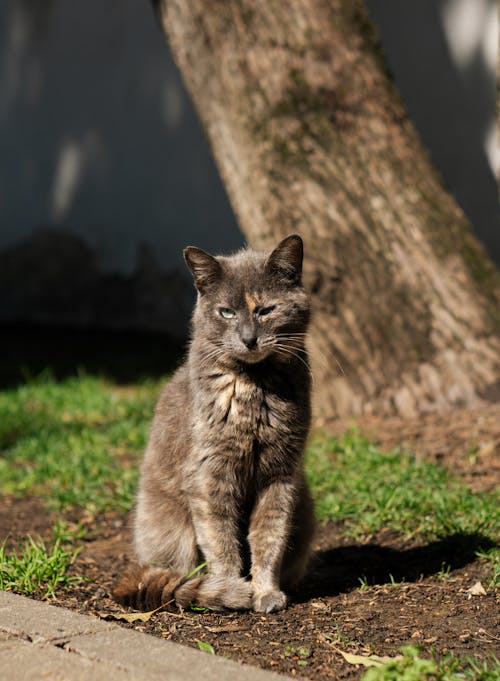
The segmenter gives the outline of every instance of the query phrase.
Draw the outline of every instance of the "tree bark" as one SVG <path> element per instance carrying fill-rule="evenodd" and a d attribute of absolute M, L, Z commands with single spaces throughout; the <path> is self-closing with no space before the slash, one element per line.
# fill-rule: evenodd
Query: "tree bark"
<path fill-rule="evenodd" d="M 305 283 L 313 295 L 314 311 L 311 340 L 317 414 L 342 416 L 366 413 L 413 415 L 421 412 L 480 403 L 498 391 L 500 358 L 498 274 L 473 236 L 462 212 L 444 189 L 409 119 L 386 68 L 375 31 L 361 0 L 155 0 L 160 20 L 205 128 L 241 228 L 252 245 L 268 249 L 289 232 L 300 233 L 305 241 Z"/>

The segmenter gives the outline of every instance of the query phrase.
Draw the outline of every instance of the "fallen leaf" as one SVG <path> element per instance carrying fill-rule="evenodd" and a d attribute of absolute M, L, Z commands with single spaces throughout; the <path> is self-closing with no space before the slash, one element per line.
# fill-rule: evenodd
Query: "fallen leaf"
<path fill-rule="evenodd" d="M 352 653 L 345 652 L 337 648 L 334 649 L 342 655 L 349 664 L 358 665 L 362 665 L 366 667 L 379 667 L 394 660 L 402 659 L 401 655 L 393 657 L 372 655 L 368 656 L 351 654 Z"/>
<path fill-rule="evenodd" d="M 125 621 L 129 623 L 133 623 L 138 621 L 145 622 L 149 621 L 154 614 L 174 602 L 174 598 L 153 610 L 146 612 L 123 613 L 101 612 L 97 613 L 100 619 Z"/>
<path fill-rule="evenodd" d="M 480 581 L 478 581 L 472 586 L 466 590 L 466 593 L 472 596 L 481 596 L 486 595 L 486 592 Z"/>
<path fill-rule="evenodd" d="M 198 648 L 202 651 L 210 654 L 215 655 L 215 651 L 212 645 L 206 642 L 202 641 L 197 641 Z"/>
<path fill-rule="evenodd" d="M 139 613 L 117 613 L 97 612 L 98 616 L 102 619 L 109 620 L 114 620 L 125 621 L 129 623 L 133 623 L 138 621 L 147 622 L 156 611 L 149 611 L 151 612 Z"/>

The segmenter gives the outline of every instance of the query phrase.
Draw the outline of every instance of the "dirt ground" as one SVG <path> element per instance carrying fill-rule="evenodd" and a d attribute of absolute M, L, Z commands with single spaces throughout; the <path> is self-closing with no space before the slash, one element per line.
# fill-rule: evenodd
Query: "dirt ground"
<path fill-rule="evenodd" d="M 293 595 L 289 608 L 279 613 L 267 615 L 248 613 L 159 612 L 146 622 L 120 624 L 197 648 L 199 641 L 211 644 L 217 654 L 283 673 L 314 679 L 359 679 L 365 669 L 348 663 L 339 651 L 361 654 L 395 655 L 403 644 L 416 644 L 441 656 L 500 656 L 500 614 L 498 594 L 487 588 L 492 569 L 475 559 L 475 551 L 486 544 L 479 536 L 457 536 L 426 544 L 403 540 L 393 532 L 383 531 L 360 544 L 344 538 L 338 525 L 330 524 L 318 530 L 315 562 L 304 590 Z M 500 480 L 500 404 L 489 408 L 426 417 L 414 422 L 369 419 L 358 424 L 362 431 L 388 449 L 403 445 L 415 451 L 416 455 L 438 461 L 462 476 L 477 491 L 492 489 Z M 66 519 L 87 529 L 73 571 L 86 579 L 58 595 L 57 603 L 84 613 L 124 613 L 110 598 L 110 590 L 130 562 L 128 519 L 114 512 L 95 517 L 75 510 Z M 57 515 L 46 511 L 38 500 L 6 498 L 0 501 L 0 537 L 9 536 L 9 545 L 14 546 L 28 533 L 49 537 Z M 472 595 L 468 590 L 479 581 L 488 591 L 483 595 Z M 340 433 L 347 424 L 334 424 L 333 429 Z M 361 588 L 361 578 L 370 586 Z"/>

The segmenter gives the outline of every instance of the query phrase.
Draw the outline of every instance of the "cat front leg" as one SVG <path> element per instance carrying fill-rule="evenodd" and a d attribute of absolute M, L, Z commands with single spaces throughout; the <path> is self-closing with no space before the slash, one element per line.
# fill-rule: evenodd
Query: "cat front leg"
<path fill-rule="evenodd" d="M 211 572 L 218 575 L 241 576 L 242 562 L 237 530 L 238 526 L 236 518 L 232 508 L 235 500 L 225 499 L 224 491 L 218 493 L 191 499 L 191 510 L 196 539 Z"/>
<path fill-rule="evenodd" d="M 271 612 L 279 610 L 286 606 L 287 598 L 280 588 L 280 578 L 283 559 L 290 531 L 290 525 L 295 499 L 295 485 L 291 482 L 279 481 L 271 484 L 264 489 L 258 498 L 251 517 L 248 537 L 251 550 L 252 566 L 253 608 L 259 612 Z"/>
<path fill-rule="evenodd" d="M 233 609 L 250 609 L 252 604 L 252 584 L 242 577 L 242 559 L 238 528 L 238 515 L 239 511 L 235 496 L 225 480 L 218 483 L 212 479 L 204 477 L 204 489 L 197 494 L 191 494 L 190 503 L 192 517 L 197 543 L 208 565 L 209 572 L 198 589 L 198 604 L 214 609 L 228 608 Z M 189 594 L 189 581 L 186 586 Z"/>

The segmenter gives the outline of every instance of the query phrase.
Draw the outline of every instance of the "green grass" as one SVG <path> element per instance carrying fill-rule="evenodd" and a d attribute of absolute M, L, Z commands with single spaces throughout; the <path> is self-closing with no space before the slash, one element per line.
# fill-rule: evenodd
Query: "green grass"
<path fill-rule="evenodd" d="M 0 392 L 0 494 L 37 496 L 50 507 L 63 511 L 77 506 L 96 513 L 110 508 L 128 512 L 134 501 L 140 464 L 157 398 L 163 381 L 143 382 L 124 389 L 104 380 L 84 375 L 57 382 L 48 373 L 20 387 Z M 348 536 L 366 538 L 385 528 L 391 528 L 404 536 L 431 540 L 457 535 L 478 535 L 494 542 L 500 534 L 499 499 L 492 494 L 476 494 L 441 467 L 417 460 L 405 452 L 385 453 L 354 432 L 338 440 L 317 435 L 312 442 L 305 461 L 320 521 L 338 521 Z M 30 595 L 53 597 L 58 589 L 79 579 L 68 572 L 75 558 L 74 544 L 76 536 L 60 525 L 51 546 L 29 536 L 17 551 L 7 551 L 6 544 L 0 545 L 0 589 Z M 410 648 L 404 650 L 403 658 L 367 671 L 362 681 L 500 681 L 500 663 L 492 659 L 486 662 L 426 659 Z M 500 550 L 485 550 L 477 558 L 490 562 L 494 575 L 487 588 L 497 587 L 500 580 Z M 199 641 L 199 647 L 212 654 L 212 645 Z M 308 665 L 306 656 L 298 654 L 298 665 Z M 447 579 L 447 569 L 444 564 L 438 577 Z M 360 589 L 370 589 L 367 580 L 362 579 Z"/>
<path fill-rule="evenodd" d="M 5 540 L 0 547 L 0 590 L 9 591 L 27 595 L 39 594 L 46 598 L 53 597 L 59 587 L 72 584 L 80 579 L 67 573 L 79 552 L 62 546 L 62 538 L 58 535 L 50 548 L 40 539 L 36 539 L 28 536 L 19 551 L 13 550 L 7 552 Z"/>
<path fill-rule="evenodd" d="M 417 648 L 410 646 L 402 648 L 402 656 L 378 667 L 369 669 L 362 677 L 362 681 L 500 681 L 500 662 L 494 658 L 480 662 L 473 660 L 461 660 L 450 657 L 440 661 L 421 657 Z"/>
<path fill-rule="evenodd" d="M 161 381 L 143 382 L 122 390 L 108 381 L 84 375 L 57 382 L 47 373 L 17 388 L 0 392 L 0 493 L 37 496 L 53 508 L 63 510 L 78 506 L 94 512 L 110 509 L 129 510 L 133 503 L 138 477 L 138 471 Z M 477 535 L 493 540 L 500 535 L 499 498 L 487 493 L 476 494 L 445 470 L 431 463 L 419 461 L 407 453 L 397 451 L 386 454 L 355 432 L 339 439 L 318 436 L 314 438 L 307 456 L 307 471 L 315 499 L 318 517 L 322 521 L 340 521 L 347 535 L 359 538 L 373 535 L 383 528 L 391 528 L 407 537 L 430 539 L 460 534 L 466 536 Z M 499 581 L 500 554 L 491 549 L 481 556 L 494 564 L 494 583 Z"/>
<path fill-rule="evenodd" d="M 390 528 L 408 537 L 417 536 L 430 539 L 459 534 L 469 535 L 476 534 L 494 539 L 500 535 L 500 519 L 498 495 L 473 493 L 467 485 L 453 478 L 448 471 L 431 463 L 417 460 L 409 454 L 397 451 L 386 454 L 356 433 L 351 433 L 340 439 L 318 437 L 312 442 L 307 459 L 307 471 L 315 499 L 318 517 L 322 521 L 342 521 L 346 535 L 360 538 L 374 534 L 383 528 Z"/>
<path fill-rule="evenodd" d="M 68 379 L 58 383 L 47 374 L 18 388 L 0 392 L 0 493 L 38 496 L 53 508 L 64 509 L 75 506 L 85 507 L 91 511 L 100 511 L 110 508 L 128 510 L 133 502 L 138 476 L 138 465 L 146 442 L 148 430 L 159 389 L 158 382 L 145 382 L 129 390 L 119 390 L 109 382 L 88 376 Z"/>

